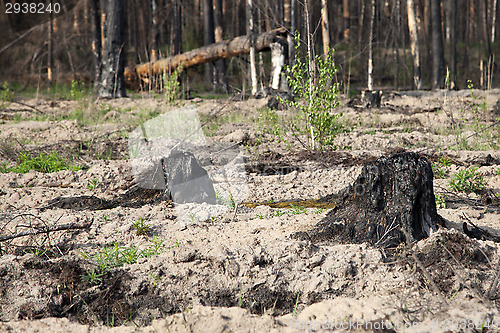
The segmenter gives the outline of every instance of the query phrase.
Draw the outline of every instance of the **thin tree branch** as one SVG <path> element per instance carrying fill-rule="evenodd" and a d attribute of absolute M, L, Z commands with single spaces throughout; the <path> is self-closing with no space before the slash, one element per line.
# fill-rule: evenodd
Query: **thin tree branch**
<path fill-rule="evenodd" d="M 48 227 L 44 227 L 36 230 L 29 230 L 10 235 L 0 236 L 0 242 L 9 240 L 21 237 L 40 234 L 53 232 L 58 231 L 76 229 L 84 229 L 90 227 L 94 220 L 81 224 L 72 223 Z"/>

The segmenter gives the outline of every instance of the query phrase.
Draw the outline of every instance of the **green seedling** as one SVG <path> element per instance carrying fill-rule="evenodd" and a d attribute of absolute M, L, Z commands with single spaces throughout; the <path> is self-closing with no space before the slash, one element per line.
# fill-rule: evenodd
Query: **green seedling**
<path fill-rule="evenodd" d="M 87 269 L 86 274 L 83 274 L 79 277 L 81 277 L 82 281 L 87 281 L 91 284 L 99 284 L 102 282 L 102 278 L 106 275 L 105 273 L 101 273 L 97 270 L 93 268 L 94 269 L 88 270 Z"/>
<path fill-rule="evenodd" d="M 448 174 L 448 172 L 444 167 L 437 163 L 432 163 L 432 169 L 434 177 L 435 178 L 439 179 L 446 178 Z"/>
<path fill-rule="evenodd" d="M 43 250 L 43 249 L 39 247 L 35 247 L 27 250 L 25 250 L 25 253 L 29 253 L 33 254 L 38 257 L 40 257 L 44 255 L 47 251 L 47 249 Z"/>
<path fill-rule="evenodd" d="M 198 221 L 198 218 L 196 214 L 194 213 L 189 213 L 188 217 L 192 224 L 193 223 L 194 223 Z"/>
<path fill-rule="evenodd" d="M 483 178 L 481 174 L 477 172 L 477 167 L 473 166 L 466 169 L 461 170 L 456 174 L 451 177 L 449 185 L 452 190 L 459 192 L 466 192 L 464 193 L 478 192 L 484 189 L 486 182 Z"/>
<path fill-rule="evenodd" d="M 145 235 L 149 230 L 149 226 L 146 222 L 146 219 L 142 217 L 139 218 L 139 219 L 133 222 L 132 227 L 132 228 L 136 230 L 136 235 L 138 236 Z"/>
<path fill-rule="evenodd" d="M 307 214 L 306 208 L 304 207 L 303 206 L 290 204 L 291 208 L 292 208 L 290 212 L 291 215 L 294 215 L 306 213 Z"/>
<path fill-rule="evenodd" d="M 300 291 L 297 295 L 296 300 L 293 311 L 292 316 L 295 317 L 296 315 L 296 313 L 299 301 L 300 293 Z"/>
<path fill-rule="evenodd" d="M 327 210 L 323 208 L 317 208 L 314 213 L 317 214 L 321 214 L 325 211 Z"/>
<path fill-rule="evenodd" d="M 437 209 L 438 208 L 445 209 L 446 207 L 446 198 L 444 194 L 435 194 L 435 200 Z"/>
<path fill-rule="evenodd" d="M 143 251 L 142 250 L 141 256 L 148 258 L 154 255 L 157 255 L 165 251 L 163 250 L 164 244 L 164 240 L 161 240 L 154 236 L 149 247 Z"/>
<path fill-rule="evenodd" d="M 216 197 L 218 201 L 222 204 L 227 206 L 229 208 L 234 208 L 236 207 L 236 203 L 234 197 L 232 193 L 231 194 L 230 192 L 228 197 L 224 197 L 223 195 L 218 192 L 216 192 Z"/>
<path fill-rule="evenodd" d="M 85 260 L 90 258 L 90 256 L 86 251 L 82 250 L 79 251 L 82 258 L 83 259 Z"/>
<path fill-rule="evenodd" d="M 284 215 L 287 213 L 284 211 L 279 210 L 281 209 L 276 209 L 274 212 L 274 216 L 279 217 Z"/>
<path fill-rule="evenodd" d="M 160 276 L 155 274 L 149 273 L 149 274 L 153 279 L 153 285 L 155 285 L 163 278 L 161 277 Z"/>
<path fill-rule="evenodd" d="M 98 187 L 99 183 L 97 179 L 91 179 L 93 180 L 89 180 L 88 183 L 87 188 L 91 190 L 95 190 Z"/>
<path fill-rule="evenodd" d="M 439 160 L 438 162 L 440 166 L 445 167 L 450 166 L 452 162 L 452 161 L 447 155 L 443 155 Z"/>

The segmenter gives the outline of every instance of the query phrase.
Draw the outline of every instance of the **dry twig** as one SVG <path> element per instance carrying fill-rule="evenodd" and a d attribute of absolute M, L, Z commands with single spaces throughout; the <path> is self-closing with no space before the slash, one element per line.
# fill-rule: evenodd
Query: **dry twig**
<path fill-rule="evenodd" d="M 84 229 L 90 227 L 94 220 L 81 224 L 71 223 L 61 225 L 51 226 L 40 227 L 36 229 L 29 230 L 20 232 L 16 234 L 7 235 L 3 236 L 0 236 L 0 242 L 9 240 L 21 237 L 40 234 L 53 232 L 58 231 L 76 229 Z"/>

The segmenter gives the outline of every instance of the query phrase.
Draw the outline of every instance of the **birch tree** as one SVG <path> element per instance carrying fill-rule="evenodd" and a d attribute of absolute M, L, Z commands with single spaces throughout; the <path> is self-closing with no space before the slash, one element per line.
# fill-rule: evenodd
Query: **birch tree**
<path fill-rule="evenodd" d="M 408 26 L 409 30 L 411 51 L 413 59 L 413 79 L 415 88 L 419 90 L 422 89 L 422 82 L 420 62 L 419 40 L 418 35 L 417 22 L 415 14 L 414 0 L 407 0 L 407 4 Z"/>
<path fill-rule="evenodd" d="M 247 17 L 248 25 L 248 33 L 250 36 L 251 42 L 249 58 L 250 58 L 250 67 L 251 89 L 251 95 L 257 95 L 258 85 L 257 76 L 255 52 L 254 33 L 253 5 L 252 0 L 247 0 L 247 11 L 248 19 Z"/>

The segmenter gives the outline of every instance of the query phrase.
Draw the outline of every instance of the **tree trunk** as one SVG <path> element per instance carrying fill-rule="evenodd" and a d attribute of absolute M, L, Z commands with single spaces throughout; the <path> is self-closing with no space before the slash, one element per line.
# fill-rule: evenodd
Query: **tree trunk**
<path fill-rule="evenodd" d="M 363 30 L 364 24 L 365 6 L 365 2 L 364 0 L 360 0 L 359 3 L 359 7 L 360 7 L 359 11 L 358 26 L 359 31 L 358 32 L 358 41 L 359 45 L 361 45 L 363 40 Z"/>
<path fill-rule="evenodd" d="M 481 8 L 482 24 L 483 31 L 482 35 L 486 53 L 489 59 L 492 54 L 490 41 L 490 37 L 489 36 L 490 32 L 488 28 L 488 18 L 487 14 L 488 10 L 488 0 L 481 0 L 481 4 L 483 5 L 479 8 Z"/>
<path fill-rule="evenodd" d="M 432 89 L 443 89 L 445 85 L 444 78 L 445 80 L 444 70 L 445 72 L 444 63 L 444 54 L 441 19 L 441 0 L 432 0 L 431 3 L 432 27 L 432 72 Z"/>
<path fill-rule="evenodd" d="M 105 20 L 104 25 L 104 44 L 102 56 L 102 66 L 101 68 L 100 81 L 96 83 L 99 85 L 98 90 L 98 96 L 104 98 L 117 98 L 126 96 L 124 84 L 124 63 L 125 59 L 124 40 L 124 35 L 125 29 L 124 25 L 125 13 L 124 2 L 120 0 L 112 0 L 108 1 L 102 1 Z"/>
<path fill-rule="evenodd" d="M 308 232 L 300 232 L 293 235 L 294 238 L 307 239 L 314 242 L 323 241 L 339 241 L 343 243 L 367 243 L 383 249 L 393 249 L 402 243 L 411 244 L 416 241 L 426 238 L 436 231 L 440 226 L 444 226 L 444 219 L 438 215 L 433 190 L 433 175 L 430 162 L 426 159 L 413 152 L 407 152 L 380 158 L 365 165 L 354 183 L 337 194 L 332 194 L 317 201 L 322 202 L 335 203 L 336 205 L 318 225 Z"/>
<path fill-rule="evenodd" d="M 94 82 L 100 82 L 101 66 L 101 57 L 102 53 L 101 42 L 101 28 L 99 10 L 99 0 L 90 0 L 92 25 L 91 23 L 92 31 L 92 38 L 91 47 L 93 56 L 94 70 Z"/>
<path fill-rule="evenodd" d="M 214 25 L 213 4 L 212 0 L 203 0 L 203 7 L 204 37 L 204 46 L 215 44 L 214 29 Z M 215 65 L 212 63 L 207 63 L 205 66 L 205 80 L 211 84 L 212 90 L 215 90 L 215 80 L 216 76 L 215 69 Z"/>
<path fill-rule="evenodd" d="M 415 87 L 418 90 L 422 89 L 422 82 L 420 62 L 420 57 L 419 44 L 417 24 L 415 13 L 414 0 L 407 0 L 407 6 L 408 24 L 410 39 L 411 50 L 413 59 L 413 79 Z"/>
<path fill-rule="evenodd" d="M 173 13 L 172 18 L 171 41 L 171 55 L 173 56 L 182 53 L 182 42 L 181 44 L 182 36 L 181 11 L 181 7 L 178 0 L 173 0 Z"/>
<path fill-rule="evenodd" d="M 254 28 L 253 7 L 252 0 L 247 0 L 247 12 L 248 30 L 247 32 L 250 37 L 250 50 L 249 54 L 250 68 L 251 90 L 251 94 L 255 96 L 257 93 L 258 86 L 256 66 L 256 62 L 255 55 L 256 51 L 255 47 Z"/>
<path fill-rule="evenodd" d="M 493 0 L 492 8 L 492 12 L 491 33 L 491 42 L 492 44 L 495 43 L 496 26 L 497 14 L 497 0 Z"/>
<path fill-rule="evenodd" d="M 321 23 L 322 31 L 323 51 L 325 57 L 326 57 L 330 48 L 330 39 L 329 26 L 328 11 L 327 0 L 322 0 L 321 3 L 322 4 L 321 9 L 321 19 L 322 17 Z"/>
<path fill-rule="evenodd" d="M 150 61 L 154 61 L 158 60 L 159 57 L 158 52 L 158 34 L 159 36 L 158 28 L 159 18 L 160 12 L 159 14 L 160 9 L 158 7 L 157 0 L 151 0 L 151 11 L 152 15 L 151 28 L 151 44 L 150 57 Z"/>
<path fill-rule="evenodd" d="M 48 34 L 48 46 L 47 67 L 47 78 L 50 86 L 51 83 L 52 85 L 53 75 L 53 31 L 54 33 L 53 24 L 53 19 L 52 10 L 49 15 Z"/>
<path fill-rule="evenodd" d="M 375 0 L 371 0 L 371 11 L 369 35 L 368 56 L 368 69 L 367 73 L 368 73 L 367 85 L 368 91 L 373 91 L 373 48 L 374 28 L 376 4 Z"/>
<path fill-rule="evenodd" d="M 277 42 L 270 44 L 271 52 L 272 72 L 270 85 L 271 89 L 276 90 L 280 89 L 280 82 L 282 71 L 285 61 L 285 55 L 284 51 L 285 49 L 282 43 Z"/>
<path fill-rule="evenodd" d="M 289 64 L 292 68 L 295 63 L 295 41 L 294 36 L 295 38 L 296 24 L 296 8 L 297 0 L 290 0 L 291 4 L 290 9 L 290 32 L 288 36 L 288 44 L 289 60 Z"/>
<path fill-rule="evenodd" d="M 451 45 L 450 52 L 450 89 L 456 89 L 457 87 L 456 83 L 457 71 L 457 55 L 456 51 L 457 35 L 457 0 L 451 0 L 451 14 L 450 12 L 451 20 L 451 27 L 450 36 L 451 40 L 450 41 Z"/>
<path fill-rule="evenodd" d="M 286 29 L 290 29 L 291 25 L 291 0 L 284 0 L 283 7 L 283 16 L 284 26 Z"/>
<path fill-rule="evenodd" d="M 347 0 L 343 0 L 343 21 L 344 25 L 343 36 L 346 43 L 349 43 L 350 33 L 350 18 L 349 1 Z M 325 2 L 325 6 L 326 8 L 326 0 L 321 0 Z"/>
<path fill-rule="evenodd" d="M 221 59 L 250 53 L 250 43 L 251 39 L 248 35 L 234 38 L 234 39 L 195 49 L 185 53 L 163 59 L 153 63 L 153 62 L 138 65 L 133 69 L 126 69 L 126 75 L 127 81 L 130 85 L 134 85 L 135 79 L 140 78 L 144 81 L 148 81 L 149 76 L 160 75 L 165 71 L 171 71 L 180 66 L 186 68 L 215 61 Z M 280 28 L 256 36 L 254 45 L 256 52 L 269 50 L 272 42 L 279 41 L 286 32 L 285 28 Z"/>
<path fill-rule="evenodd" d="M 222 0 L 214 0 L 214 19 L 215 27 L 214 34 L 215 44 L 223 41 L 223 16 Z M 224 59 L 220 59 L 216 63 L 217 84 L 218 82 L 217 89 L 220 89 L 224 94 L 229 92 L 227 76 L 226 63 Z"/>

